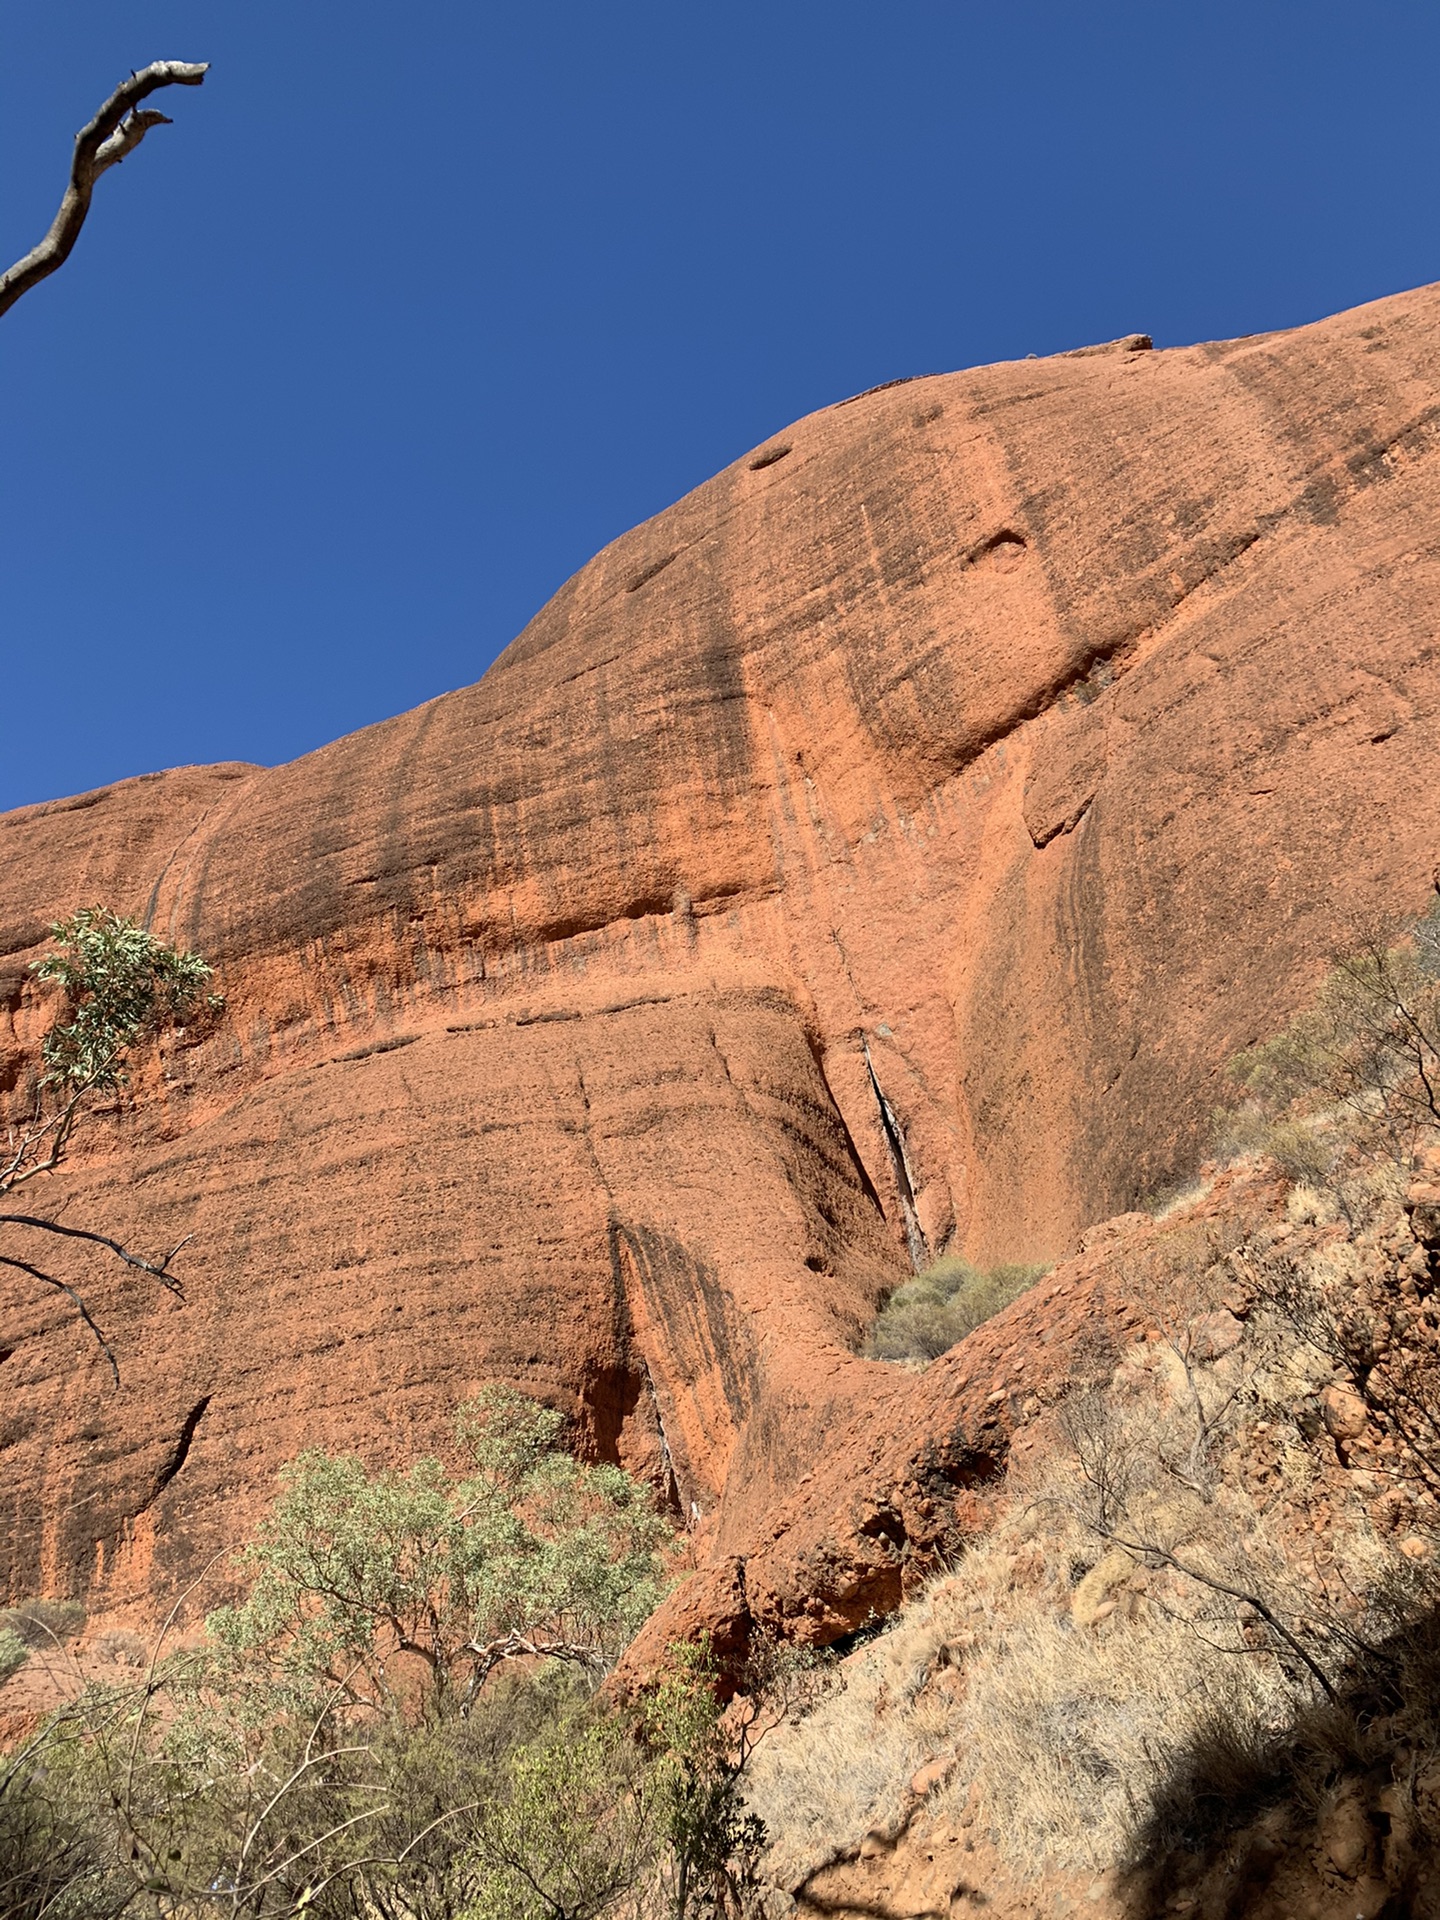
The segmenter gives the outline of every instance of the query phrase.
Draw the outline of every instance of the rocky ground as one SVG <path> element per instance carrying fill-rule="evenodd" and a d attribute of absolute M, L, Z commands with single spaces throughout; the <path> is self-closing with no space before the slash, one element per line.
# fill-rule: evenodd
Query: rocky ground
<path fill-rule="evenodd" d="M 1440 1913 L 1440 1724 L 1435 1711 L 1440 1588 L 1436 1502 L 1407 1464 L 1406 1439 L 1280 1307 L 1272 1276 L 1298 1270 L 1416 1304 L 1431 1385 L 1440 1192 L 1429 1169 L 1373 1204 L 1359 1231 L 1324 1194 L 1276 1183 L 1260 1169 L 1233 1171 L 1159 1221 L 1119 1221 L 1104 1235 L 1110 1272 L 1127 1276 L 1139 1313 L 1116 1365 L 1052 1398 L 1038 1378 L 1016 1425 L 989 1526 L 875 1638 L 844 1658 L 837 1690 L 758 1752 L 751 1795 L 773 1833 L 766 1869 L 776 1897 L 814 1915 L 1090 1914 L 1117 1920 L 1241 1913 L 1253 1920 L 1341 1920 Z M 1335 1682 L 1329 1703 L 1255 1609 L 1269 1605 Z M 1416 1641 L 1381 1673 L 1357 1648 L 1394 1632 L 1393 1591 Z M 984 1330 L 992 1356 L 1008 1328 L 1018 1362 L 1034 1335 L 1015 1308 Z M 1124 1487 L 1108 1519 L 1096 1497 L 1096 1461 Z M 1179 1572 L 1193 1567 L 1226 1590 Z"/>

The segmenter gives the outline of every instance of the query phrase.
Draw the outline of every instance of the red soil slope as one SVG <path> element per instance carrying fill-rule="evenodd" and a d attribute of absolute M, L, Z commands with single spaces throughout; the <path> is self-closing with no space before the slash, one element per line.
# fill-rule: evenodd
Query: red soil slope
<path fill-rule="evenodd" d="M 5 1284 L 0 1540 L 12 1589 L 82 1590 L 115 1607 L 163 1590 L 250 1524 L 282 1459 L 311 1442 L 396 1458 L 438 1441 L 448 1407 L 481 1380 L 501 1376 L 570 1408 L 588 1447 L 655 1472 L 718 1562 L 767 1538 L 776 1504 L 811 1495 L 816 1542 L 864 1537 L 880 1573 L 836 1574 L 828 1618 L 862 1615 L 916 1521 L 841 1517 L 836 1460 L 939 1447 L 946 1486 L 983 1476 L 974 1435 L 936 1434 L 937 1387 L 851 1357 L 879 1295 L 928 1250 L 1045 1257 L 1194 1161 L 1227 1057 L 1296 1007 L 1350 917 L 1422 906 L 1440 838 L 1440 290 L 1424 289 L 1291 333 L 1167 352 L 1115 347 L 903 383 L 807 418 L 605 551 L 567 585 L 479 684 L 278 769 L 187 769 L 0 818 L 0 1090 L 22 1095 L 44 1012 L 24 981 L 48 918 L 94 899 L 138 913 L 215 961 L 229 1009 L 214 1032 L 149 1069 L 138 1107 L 93 1131 L 87 1155 L 40 1197 L 152 1247 L 189 1235 L 187 1306 L 78 1265 L 123 1364 L 121 1391 L 53 1300 Z"/>

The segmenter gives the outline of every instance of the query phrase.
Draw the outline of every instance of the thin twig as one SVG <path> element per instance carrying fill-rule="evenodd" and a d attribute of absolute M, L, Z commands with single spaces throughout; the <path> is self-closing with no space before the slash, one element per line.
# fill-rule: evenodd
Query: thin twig
<path fill-rule="evenodd" d="M 110 1367 L 116 1388 L 121 1384 L 117 1360 L 109 1344 L 79 1293 L 66 1283 L 27 1262 L 11 1256 L 0 1254 L 0 1266 L 18 1270 L 43 1283 L 64 1293 L 70 1300 L 100 1347 Z"/>

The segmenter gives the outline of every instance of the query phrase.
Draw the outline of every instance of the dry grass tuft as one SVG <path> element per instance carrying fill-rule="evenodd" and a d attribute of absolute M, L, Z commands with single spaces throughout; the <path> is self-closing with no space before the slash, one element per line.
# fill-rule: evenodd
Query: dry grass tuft
<path fill-rule="evenodd" d="M 844 1688 L 757 1757 L 748 1799 L 772 1835 L 766 1873 L 790 1890 L 823 1862 L 852 1854 L 869 1832 L 897 1835 L 914 1807 L 909 1780 L 932 1757 L 950 1756 L 954 1768 L 928 1801 L 929 1812 L 956 1822 L 971 1807 L 1019 1875 L 1106 1868 L 1123 1859 L 1194 1752 L 1233 1751 L 1238 1772 L 1272 1765 L 1277 1742 L 1318 1696 L 1312 1676 L 1263 1625 L 1253 1606 L 1208 1582 L 1262 1592 L 1282 1620 L 1302 1621 L 1319 1658 L 1341 1667 L 1347 1638 L 1395 1562 L 1395 1547 L 1376 1536 L 1362 1496 L 1298 1419 L 1330 1376 L 1322 1358 L 1260 1312 L 1238 1337 L 1213 1310 L 1173 1337 L 1139 1342 L 1126 1353 L 1105 1391 L 1050 1417 L 1012 1474 L 1009 1517 L 878 1637 L 843 1663 Z M 1111 1509 L 1097 1525 L 1096 1473 L 1106 1482 Z"/>
<path fill-rule="evenodd" d="M 781 1727 L 757 1748 L 747 1780 L 747 1802 L 764 1820 L 772 1839 L 765 1872 L 777 1884 L 793 1890 L 817 1865 L 856 1847 L 870 1831 L 898 1833 L 908 1807 L 908 1782 L 921 1766 L 946 1749 L 951 1733 L 945 1702 L 927 1686 L 943 1661 L 943 1650 L 958 1628 L 957 1588 L 943 1581 L 915 1600 L 884 1633 L 852 1653 L 841 1664 L 841 1684 L 800 1724 Z"/>

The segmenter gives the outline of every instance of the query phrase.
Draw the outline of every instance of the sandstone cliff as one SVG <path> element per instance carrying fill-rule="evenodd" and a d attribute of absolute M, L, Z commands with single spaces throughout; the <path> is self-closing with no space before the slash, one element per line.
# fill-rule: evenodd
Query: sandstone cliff
<path fill-rule="evenodd" d="M 711 1598 L 743 1561 L 774 1607 L 835 1633 L 897 1595 L 906 1558 L 1004 1455 L 1007 1399 L 992 1380 L 920 1382 L 852 1354 L 879 1297 L 929 1251 L 1046 1258 L 1194 1161 L 1228 1055 L 1284 1022 L 1351 917 L 1423 905 L 1440 836 L 1435 609 L 1440 603 L 1440 290 L 1425 289 L 1286 334 L 1158 353 L 1136 343 L 895 384 L 805 419 L 594 559 L 476 685 L 281 768 L 190 768 L 0 818 L 0 1091 L 21 1098 L 42 1017 L 24 976 L 50 917 L 99 899 L 212 958 L 229 1004 L 216 1030 L 155 1064 L 136 1109 L 108 1119 L 46 1201 L 156 1246 L 190 1235 L 185 1308 L 97 1269 L 85 1280 L 125 1371 L 119 1393 L 53 1303 L 5 1284 L 0 1530 L 8 1581 L 122 1606 L 169 1586 L 250 1524 L 281 1460 L 311 1442 L 395 1458 L 435 1442 L 450 1404 L 495 1375 L 567 1407 L 585 1447 L 650 1471 L 694 1525 Z M 1126 1316 L 1076 1293 L 1075 1323 Z"/>

